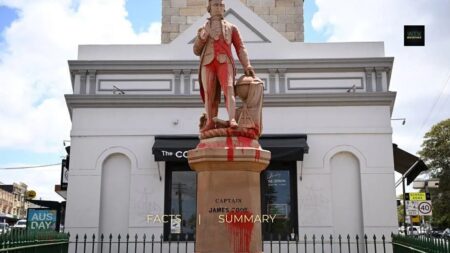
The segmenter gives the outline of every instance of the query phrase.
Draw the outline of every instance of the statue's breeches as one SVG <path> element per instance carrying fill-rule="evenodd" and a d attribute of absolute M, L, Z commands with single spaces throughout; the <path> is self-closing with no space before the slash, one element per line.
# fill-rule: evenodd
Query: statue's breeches
<path fill-rule="evenodd" d="M 230 92 L 233 93 L 233 85 L 234 75 L 233 66 L 227 56 L 225 59 L 220 59 L 221 54 L 220 56 L 215 58 L 211 63 L 201 66 L 201 75 L 205 99 L 205 107 L 209 120 L 217 115 L 218 106 L 220 101 L 220 90 L 224 93 L 226 101 L 225 102 L 228 111 L 232 111 L 234 117 L 234 94 L 229 94 Z"/>
<path fill-rule="evenodd" d="M 201 73 L 204 92 L 205 92 L 205 97 L 209 97 L 214 98 L 217 91 L 217 88 L 221 89 L 227 98 L 227 87 L 233 86 L 233 67 L 229 60 L 223 63 L 219 63 L 215 58 L 211 63 L 202 67 Z M 220 88 L 216 86 L 220 83 Z"/>

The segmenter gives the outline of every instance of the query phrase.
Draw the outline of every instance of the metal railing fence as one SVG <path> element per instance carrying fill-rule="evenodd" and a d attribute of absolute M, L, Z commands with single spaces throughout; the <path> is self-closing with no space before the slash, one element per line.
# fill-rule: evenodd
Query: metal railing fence
<path fill-rule="evenodd" d="M 393 248 L 395 253 L 419 253 L 423 252 L 438 253 L 450 253 L 450 243 L 448 238 L 436 238 L 428 236 L 423 235 L 419 236 L 392 235 L 392 239 Z"/>
<path fill-rule="evenodd" d="M 0 234 L 0 252 L 17 253 L 26 253 L 30 252 L 35 253 L 64 253 L 68 251 L 69 235 L 64 233 L 60 233 L 53 231 L 36 231 L 16 230 L 12 230 L 12 231 L 5 233 Z"/>
<path fill-rule="evenodd" d="M 170 235 L 167 241 L 162 235 L 158 237 L 154 235 L 148 237 L 144 234 L 143 236 L 134 235 L 132 236 L 128 234 L 124 236 L 120 235 L 114 236 L 110 234 L 106 236 L 102 234 L 99 238 L 95 235 L 89 236 L 85 234 L 81 236 L 77 235 L 70 237 L 70 253 L 188 253 L 195 252 L 195 241 L 188 241 L 188 235 Z M 351 237 L 350 235 L 334 237 L 332 235 L 328 236 L 310 236 L 294 237 L 288 236 L 284 237 L 277 235 L 271 237 L 269 241 L 264 241 L 262 246 L 265 253 L 345 253 L 387 253 L 392 252 L 392 242 L 386 239 L 384 235 L 378 238 L 374 235 L 370 237 L 366 235 L 362 237 L 357 236 Z"/>
<path fill-rule="evenodd" d="M 164 240 L 163 236 L 141 236 L 119 235 L 115 236 L 111 234 L 107 236 L 102 235 L 98 238 L 94 235 L 72 236 L 68 234 L 51 231 L 27 231 L 23 230 L 0 234 L 0 252 L 21 253 L 67 253 L 148 253 L 188 253 L 195 252 L 195 242 L 189 240 L 188 235 L 169 235 L 168 240 Z M 362 237 L 357 236 L 351 237 L 350 235 L 333 237 L 332 235 L 328 236 L 292 236 L 271 235 L 269 241 L 264 241 L 262 246 L 265 253 L 353 253 L 387 253 L 391 252 L 400 253 L 420 253 L 424 252 L 437 253 L 450 253 L 450 246 L 449 239 L 435 238 L 424 236 L 408 236 L 391 234 L 388 239 L 384 236 L 378 238 L 374 235 L 370 237 L 366 235 Z"/>

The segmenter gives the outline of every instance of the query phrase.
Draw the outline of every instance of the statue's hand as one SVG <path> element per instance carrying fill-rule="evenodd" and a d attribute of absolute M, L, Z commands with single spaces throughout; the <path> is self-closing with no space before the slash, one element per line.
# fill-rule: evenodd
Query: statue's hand
<path fill-rule="evenodd" d="M 203 27 L 199 29 L 197 35 L 197 36 L 200 40 L 205 41 L 208 37 L 209 35 L 205 28 L 204 29 Z"/>
<path fill-rule="evenodd" d="M 246 76 L 250 76 L 255 77 L 255 75 L 256 75 L 254 70 L 252 66 L 247 66 L 245 70 L 245 74 Z"/>

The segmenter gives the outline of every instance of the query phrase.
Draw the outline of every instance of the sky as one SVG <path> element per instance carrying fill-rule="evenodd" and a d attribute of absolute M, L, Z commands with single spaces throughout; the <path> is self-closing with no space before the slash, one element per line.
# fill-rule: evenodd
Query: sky
<path fill-rule="evenodd" d="M 60 165 L 29 169 L 7 169 L 13 167 L 58 164 L 65 155 L 63 141 L 70 139 L 71 123 L 63 95 L 72 93 L 67 61 L 76 59 L 78 44 L 160 44 L 161 16 L 161 0 L 0 0 L 0 182 L 8 184 L 15 182 L 24 182 L 37 193 L 37 199 L 63 200 L 54 191 L 54 185 L 60 182 Z M 344 1 L 322 0 L 305 0 L 304 7 L 305 43 L 329 42 L 384 41 L 386 56 L 395 58 L 389 90 L 398 92 L 392 118 L 407 118 L 404 126 L 401 121 L 392 121 L 393 133 L 393 142 L 414 155 L 419 150 L 425 133 L 435 124 L 450 117 L 450 29 L 449 0 L 350 0 Z M 425 25 L 425 47 L 403 47 L 403 25 Z"/>

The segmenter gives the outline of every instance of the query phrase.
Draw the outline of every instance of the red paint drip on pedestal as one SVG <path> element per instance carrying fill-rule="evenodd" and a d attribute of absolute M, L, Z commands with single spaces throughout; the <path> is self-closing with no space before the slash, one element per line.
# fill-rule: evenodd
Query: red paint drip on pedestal
<path fill-rule="evenodd" d="M 253 223 L 251 218 L 253 214 L 247 211 L 234 211 L 226 213 L 226 222 L 228 226 L 228 230 L 230 237 L 230 242 L 232 246 L 235 253 L 250 253 L 250 245 L 254 223 Z"/>
<path fill-rule="evenodd" d="M 247 138 L 248 137 L 237 136 L 237 139 L 240 147 L 251 147 L 252 145 L 252 143 L 253 139 Z"/>
<path fill-rule="evenodd" d="M 230 134 L 228 134 L 227 138 L 226 136 L 227 150 L 227 160 L 229 161 L 233 161 L 234 159 L 234 151 L 233 140 Z"/>
<path fill-rule="evenodd" d="M 260 150 L 258 149 L 256 150 L 255 151 L 255 159 L 256 161 L 260 159 Z"/>

